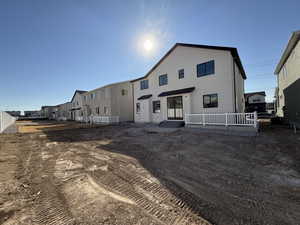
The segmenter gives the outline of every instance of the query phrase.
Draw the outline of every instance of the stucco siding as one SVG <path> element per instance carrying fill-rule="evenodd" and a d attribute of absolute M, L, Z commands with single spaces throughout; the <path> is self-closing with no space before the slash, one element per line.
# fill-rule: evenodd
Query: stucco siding
<path fill-rule="evenodd" d="M 158 122 L 167 119 L 167 97 L 158 97 L 159 94 L 163 92 L 168 91 L 192 87 L 196 87 L 192 93 L 181 95 L 183 98 L 183 114 L 188 113 L 205 113 L 228 112 L 234 112 L 233 66 L 233 62 L 231 54 L 229 51 L 195 48 L 179 46 L 155 69 L 151 73 L 146 79 L 149 80 L 149 89 L 140 90 L 140 80 L 134 82 L 134 88 L 135 98 L 134 96 L 135 114 L 134 112 L 136 122 Z M 215 60 L 215 72 L 214 74 L 201 77 L 197 77 L 197 65 L 211 60 Z M 203 108 L 203 95 L 207 94 L 218 94 L 218 108 Z M 161 113 L 152 113 L 152 102 L 156 100 L 161 100 Z M 159 76 L 164 74 L 168 74 L 168 84 L 163 86 L 159 86 Z M 137 100 L 140 96 L 152 94 L 152 98 L 145 100 Z M 140 102 L 142 110 L 146 109 L 140 113 L 136 113 L 136 103 Z M 184 78 L 180 79 L 178 77 L 178 70 L 184 69 Z M 237 86 L 243 85 L 243 82 L 237 81 L 238 82 Z M 243 93 L 243 87 L 241 87 L 239 93 Z M 241 76 L 240 74 L 235 76 Z"/>
<path fill-rule="evenodd" d="M 285 63 L 282 67 L 279 73 L 277 78 L 278 86 L 278 94 L 277 111 L 277 115 L 280 116 L 284 116 L 283 109 L 282 109 L 285 105 L 285 101 L 284 90 L 290 85 L 300 78 L 300 42 L 299 40 L 297 44 L 295 47 L 288 58 Z"/>

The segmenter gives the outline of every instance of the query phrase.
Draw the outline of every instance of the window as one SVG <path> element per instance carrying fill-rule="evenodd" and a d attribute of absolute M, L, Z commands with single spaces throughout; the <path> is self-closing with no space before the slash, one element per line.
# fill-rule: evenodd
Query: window
<path fill-rule="evenodd" d="M 203 98 L 203 107 L 205 108 L 218 107 L 218 95 L 216 94 L 212 94 L 208 95 L 204 95 Z"/>
<path fill-rule="evenodd" d="M 214 60 L 200 64 L 197 65 L 197 77 L 205 76 L 207 75 L 214 74 L 215 72 L 215 67 Z"/>
<path fill-rule="evenodd" d="M 160 111 L 160 101 L 153 101 L 153 113 L 159 113 Z"/>
<path fill-rule="evenodd" d="M 94 99 L 96 97 L 96 93 L 91 93 L 90 95 L 91 99 Z"/>
<path fill-rule="evenodd" d="M 104 106 L 104 114 L 106 115 L 108 112 L 108 107 Z"/>
<path fill-rule="evenodd" d="M 121 90 L 121 95 L 123 96 L 127 95 L 128 91 L 124 89 Z"/>
<path fill-rule="evenodd" d="M 136 113 L 140 113 L 141 109 L 140 108 L 140 103 L 136 103 Z"/>
<path fill-rule="evenodd" d="M 100 112 L 100 108 L 98 107 L 96 107 L 96 112 L 99 116 Z"/>
<path fill-rule="evenodd" d="M 180 69 L 179 71 L 178 69 L 178 78 L 180 79 L 184 78 L 184 69 Z"/>
<path fill-rule="evenodd" d="M 168 78 L 167 74 L 163 74 L 165 75 L 160 75 L 159 78 L 159 86 L 167 85 L 168 83 Z"/>
<path fill-rule="evenodd" d="M 142 80 L 140 83 L 140 88 L 141 90 L 146 89 L 148 89 L 149 86 L 148 81 L 149 80 Z"/>

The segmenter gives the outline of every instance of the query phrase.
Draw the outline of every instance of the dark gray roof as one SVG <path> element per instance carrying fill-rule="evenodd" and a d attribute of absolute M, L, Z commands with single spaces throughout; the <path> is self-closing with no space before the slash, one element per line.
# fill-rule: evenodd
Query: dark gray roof
<path fill-rule="evenodd" d="M 179 94 L 189 93 L 195 90 L 195 87 L 189 87 L 191 88 L 186 88 L 182 89 L 174 90 L 160 93 L 158 96 L 158 97 L 162 97 L 167 96 Z"/>
<path fill-rule="evenodd" d="M 144 95 L 138 98 L 138 100 L 142 100 L 147 99 L 152 97 L 152 94 L 148 94 L 150 95 Z"/>

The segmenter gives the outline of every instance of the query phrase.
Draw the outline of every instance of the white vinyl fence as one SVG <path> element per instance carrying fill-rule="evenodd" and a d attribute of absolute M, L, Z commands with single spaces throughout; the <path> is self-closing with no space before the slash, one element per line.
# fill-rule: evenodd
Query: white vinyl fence
<path fill-rule="evenodd" d="M 119 116 L 93 116 L 90 118 L 90 122 L 94 124 L 101 123 L 119 123 Z"/>
<path fill-rule="evenodd" d="M 255 113 L 227 113 L 205 114 L 186 114 L 185 117 L 185 123 L 188 125 L 200 125 L 204 126 L 209 125 L 233 126 L 248 126 L 252 127 L 257 128 L 257 112 L 253 112 Z"/>
<path fill-rule="evenodd" d="M 0 112 L 0 133 L 1 133 L 10 126 L 14 124 L 16 120 L 16 118 L 12 116 L 5 112 L 1 111 Z"/>

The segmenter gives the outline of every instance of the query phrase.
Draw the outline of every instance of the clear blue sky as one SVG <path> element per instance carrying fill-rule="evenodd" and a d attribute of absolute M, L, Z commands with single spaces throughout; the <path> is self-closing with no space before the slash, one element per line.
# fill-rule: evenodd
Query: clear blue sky
<path fill-rule="evenodd" d="M 220 0 L 212 1 L 197 0 L 193 1 L 171 0 L 154 1 L 132 0 L 109 1 L 91 0 L 0 0 L 0 110 L 20 110 L 39 109 L 41 105 L 52 105 L 69 101 L 76 89 L 90 90 L 109 83 L 137 78 L 144 75 L 164 54 L 174 43 L 179 42 L 237 47 L 248 77 L 246 81 L 246 91 L 267 91 L 268 100 L 272 99 L 276 82 L 273 72 L 292 31 L 300 29 L 300 0 L 270 1 L 240 1 Z M 139 47 L 140 40 L 149 35 L 155 39 L 153 51 L 146 54 Z"/>

